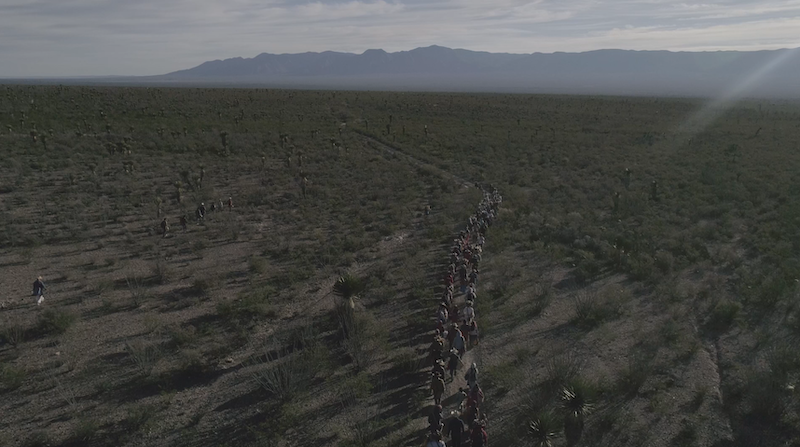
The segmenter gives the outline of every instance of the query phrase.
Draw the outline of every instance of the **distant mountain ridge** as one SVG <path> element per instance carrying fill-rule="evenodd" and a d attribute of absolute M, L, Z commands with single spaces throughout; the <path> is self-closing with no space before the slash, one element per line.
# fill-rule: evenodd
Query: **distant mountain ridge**
<path fill-rule="evenodd" d="M 480 91 L 542 91 L 553 90 L 570 93 L 701 94 L 729 88 L 777 59 L 785 60 L 754 84 L 755 93 L 783 96 L 800 97 L 800 52 L 795 49 L 744 52 L 739 51 L 689 52 L 615 50 L 599 50 L 580 53 L 541 53 L 525 54 L 491 53 L 434 46 L 390 53 L 380 49 L 367 50 L 361 54 L 328 51 L 319 53 L 281 54 L 262 53 L 252 58 L 236 58 L 204 62 L 196 67 L 150 78 L 162 82 L 208 82 L 261 83 L 305 87 L 338 88 L 347 87 L 385 89 L 440 89 Z"/>

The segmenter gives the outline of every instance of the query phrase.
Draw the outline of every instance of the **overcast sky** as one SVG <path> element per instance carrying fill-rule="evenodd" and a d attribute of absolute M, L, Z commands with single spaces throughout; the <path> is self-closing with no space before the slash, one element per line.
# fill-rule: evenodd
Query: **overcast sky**
<path fill-rule="evenodd" d="M 0 0 L 0 77 L 161 74 L 195 66 L 207 60 L 254 56 L 260 53 L 288 53 L 331 50 L 360 53 L 373 47 L 397 52 L 431 44 L 484 51 L 520 53 L 593 50 L 603 48 L 689 50 L 746 50 L 800 47 L 800 0 L 710 0 L 695 3 L 660 0 L 374 0 L 361 1 L 335 0 Z"/>

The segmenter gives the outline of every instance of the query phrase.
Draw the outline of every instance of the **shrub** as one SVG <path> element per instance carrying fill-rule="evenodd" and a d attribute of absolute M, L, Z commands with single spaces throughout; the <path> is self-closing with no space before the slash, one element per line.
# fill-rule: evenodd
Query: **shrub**
<path fill-rule="evenodd" d="M 727 331 L 734 322 L 741 311 L 741 304 L 725 299 L 721 299 L 713 308 L 707 323 L 707 328 L 713 332 L 720 333 Z"/>
<path fill-rule="evenodd" d="M 23 383 L 27 376 L 27 372 L 21 368 L 5 365 L 0 370 L 0 385 L 2 385 L 3 389 L 12 390 L 19 388 Z"/>
<path fill-rule="evenodd" d="M 206 370 L 207 366 L 203 359 L 202 353 L 196 349 L 188 349 L 190 350 L 181 351 L 179 358 L 179 369 L 182 373 L 191 375 L 200 374 Z"/>
<path fill-rule="evenodd" d="M 619 377 L 617 385 L 620 391 L 628 396 L 632 396 L 636 395 L 641 387 L 645 382 L 652 372 L 654 357 L 650 354 L 643 352 L 635 351 L 629 354 L 628 362 Z"/>
<path fill-rule="evenodd" d="M 422 363 L 422 359 L 417 354 L 415 349 L 410 347 L 406 347 L 395 350 L 395 353 L 393 363 L 402 373 L 413 373 L 419 370 Z"/>
<path fill-rule="evenodd" d="M 51 439 L 49 435 L 45 432 L 41 431 L 34 431 L 22 442 L 21 447 L 47 447 L 52 445 Z"/>
<path fill-rule="evenodd" d="M 355 404 L 360 400 L 369 397 L 373 392 L 373 384 L 370 382 L 369 377 L 366 373 L 362 372 L 357 374 L 346 377 L 338 388 L 338 396 L 339 402 L 344 408 Z"/>
<path fill-rule="evenodd" d="M 149 404 L 143 404 L 128 409 L 127 416 L 125 420 L 125 424 L 130 431 L 135 431 L 142 427 L 150 421 L 157 411 L 158 409 L 155 405 Z"/>
<path fill-rule="evenodd" d="M 573 379 L 578 376 L 583 366 L 582 360 L 573 352 L 569 352 L 553 356 L 548 359 L 546 365 L 546 381 L 551 387 L 559 389 L 568 383 Z"/>
<path fill-rule="evenodd" d="M 100 427 L 99 423 L 96 420 L 85 417 L 81 417 L 74 426 L 71 438 L 76 441 L 83 442 L 89 442 L 95 435 Z"/>
<path fill-rule="evenodd" d="M 250 257 L 248 262 L 250 271 L 255 274 L 263 274 L 267 271 L 268 265 L 267 261 L 264 258 L 257 256 Z"/>
<path fill-rule="evenodd" d="M 206 276 L 196 279 L 193 283 L 192 288 L 192 292 L 200 296 L 207 296 L 213 289 L 217 287 L 218 283 L 218 278 L 211 276 L 206 275 Z"/>
<path fill-rule="evenodd" d="M 154 263 L 152 267 L 151 272 L 156 283 L 160 284 L 164 284 L 168 283 L 172 275 L 172 273 L 165 261 L 159 259 L 159 260 Z"/>
<path fill-rule="evenodd" d="M 302 354 L 297 352 L 280 359 L 277 354 L 266 352 L 259 355 L 252 355 L 245 364 L 249 366 L 255 366 L 250 376 L 260 387 L 276 396 L 280 400 L 285 401 L 293 397 L 315 374 L 307 368 Z"/>
<path fill-rule="evenodd" d="M 508 392 L 521 382 L 522 378 L 522 370 L 513 361 L 491 366 L 486 369 L 484 377 L 486 389 L 495 389 L 498 394 L 504 394 Z"/>
<path fill-rule="evenodd" d="M 126 283 L 131 296 L 131 299 L 134 306 L 138 308 L 142 304 L 143 300 L 147 297 L 147 292 L 140 278 L 134 277 L 126 277 Z"/>
<path fill-rule="evenodd" d="M 38 327 L 41 332 L 48 334 L 63 334 L 73 325 L 77 318 L 74 314 L 60 309 L 54 309 L 50 308 L 45 310 L 39 315 L 38 322 Z"/>
<path fill-rule="evenodd" d="M 18 325 L 11 325 L 3 328 L 1 336 L 4 341 L 15 347 L 16 347 L 25 340 L 25 330 L 22 326 Z"/>
<path fill-rule="evenodd" d="M 198 337 L 197 331 L 194 326 L 190 325 L 183 327 L 176 325 L 168 328 L 168 333 L 172 344 L 176 347 L 183 347 L 197 343 Z"/>
<path fill-rule="evenodd" d="M 146 377 L 150 375 L 160 357 L 160 352 L 156 346 L 152 344 L 147 344 L 140 342 L 136 342 L 132 343 L 126 343 L 125 350 L 141 375 Z"/>

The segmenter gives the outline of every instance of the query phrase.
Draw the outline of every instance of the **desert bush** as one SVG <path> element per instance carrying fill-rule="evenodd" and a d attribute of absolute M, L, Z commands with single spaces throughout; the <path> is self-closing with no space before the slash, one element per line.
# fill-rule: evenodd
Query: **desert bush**
<path fill-rule="evenodd" d="M 648 254 L 641 253 L 633 255 L 630 259 L 630 272 L 633 279 L 641 281 L 647 281 L 651 279 L 656 272 L 654 259 Z"/>
<path fill-rule="evenodd" d="M 193 375 L 202 373 L 207 369 L 207 365 L 204 361 L 202 353 L 196 349 L 188 349 L 180 352 L 178 370 L 184 374 Z"/>
<path fill-rule="evenodd" d="M 94 293 L 98 296 L 102 296 L 107 293 L 112 291 L 114 288 L 114 284 L 113 280 L 107 279 L 99 280 L 93 287 Z"/>
<path fill-rule="evenodd" d="M 137 277 L 130 276 L 126 277 L 126 282 L 129 292 L 131 296 L 132 304 L 138 308 L 147 297 L 147 291 L 141 279 Z"/>
<path fill-rule="evenodd" d="M 395 350 L 393 361 L 393 363 L 398 370 L 404 373 L 413 373 L 419 370 L 422 364 L 422 360 L 414 348 L 408 347 L 403 347 Z"/>
<path fill-rule="evenodd" d="M 42 431 L 35 431 L 29 435 L 25 439 L 21 444 L 21 447 L 48 447 L 52 445 L 51 437 L 46 432 Z"/>
<path fill-rule="evenodd" d="M 250 374 L 255 383 L 281 400 L 285 401 L 293 397 L 315 374 L 307 366 L 302 353 L 290 354 L 282 358 L 270 352 L 264 352 L 250 357 L 245 364 L 254 367 Z"/>
<path fill-rule="evenodd" d="M 268 302 L 273 290 L 270 286 L 244 293 L 239 299 L 232 301 L 222 301 L 218 303 L 216 309 L 221 318 L 232 324 L 241 324 L 255 319 L 266 318 L 277 318 L 278 314 L 274 306 Z"/>
<path fill-rule="evenodd" d="M 350 336 L 343 341 L 344 348 L 353 361 L 356 370 L 360 371 L 365 369 L 370 366 L 380 353 L 381 344 L 383 341 L 373 321 L 365 315 L 356 315 L 350 328 Z"/>
<path fill-rule="evenodd" d="M 349 425 L 351 429 L 347 435 L 345 440 L 342 444 L 343 447 L 368 447 L 373 445 L 378 439 L 379 434 L 389 422 L 378 418 L 379 414 L 374 408 L 364 405 L 359 405 L 354 411 Z"/>
<path fill-rule="evenodd" d="M 744 392 L 745 404 L 744 413 L 753 420 L 764 423 L 771 424 L 778 423 L 786 411 L 790 396 L 784 383 L 768 371 L 760 370 L 751 371 L 746 379 L 743 392 Z"/>
<path fill-rule="evenodd" d="M 5 342 L 16 348 L 20 344 L 24 341 L 26 333 L 25 329 L 20 325 L 8 325 L 3 328 L 0 335 Z"/>
<path fill-rule="evenodd" d="M 728 330 L 737 318 L 742 308 L 739 303 L 725 299 L 721 299 L 713 308 L 706 324 L 707 328 L 712 331 L 718 333 L 722 333 Z"/>
<path fill-rule="evenodd" d="M 155 405 L 149 404 L 142 404 L 129 408 L 127 411 L 127 416 L 125 420 L 125 426 L 131 431 L 135 431 L 146 425 L 150 421 L 156 413 L 158 409 Z"/>
<path fill-rule="evenodd" d="M 179 348 L 194 345 L 199 339 L 195 326 L 191 325 L 184 326 L 175 325 L 168 327 L 167 332 L 172 345 Z"/>
<path fill-rule="evenodd" d="M 523 377 L 523 373 L 519 365 L 512 361 L 498 364 L 487 367 L 484 374 L 485 386 L 486 390 L 495 390 L 500 395 L 507 393 L 522 382 Z"/>
<path fill-rule="evenodd" d="M 348 376 L 339 384 L 337 394 L 340 405 L 344 408 L 354 405 L 361 400 L 369 397 L 373 392 L 373 385 L 370 381 L 369 377 L 364 371 L 356 374 Z"/>
<path fill-rule="evenodd" d="M 156 345 L 137 341 L 132 343 L 125 343 L 125 349 L 129 357 L 141 375 L 145 377 L 149 376 L 152 372 L 161 355 L 160 351 Z"/>
<path fill-rule="evenodd" d="M 619 391 L 627 396 L 631 397 L 637 394 L 639 390 L 649 377 L 653 369 L 654 355 L 650 353 L 638 350 L 634 350 L 629 354 L 627 363 L 623 369 L 618 379 L 617 384 Z"/>
<path fill-rule="evenodd" d="M 16 367 L 9 365 L 3 365 L 0 369 L 0 384 L 4 390 L 13 390 L 19 388 L 24 382 L 27 376 L 27 372 L 22 368 Z"/>
<path fill-rule="evenodd" d="M 255 274 L 263 274 L 267 271 L 268 265 L 267 261 L 263 258 L 258 256 L 251 256 L 248 261 L 250 271 Z"/>
<path fill-rule="evenodd" d="M 219 285 L 219 278 L 212 275 L 204 275 L 203 277 L 195 279 L 192 285 L 192 292 L 200 296 L 208 296 L 213 289 Z"/>
<path fill-rule="evenodd" d="M 172 272 L 165 261 L 159 259 L 152 265 L 151 272 L 156 283 L 161 284 L 167 284 L 172 276 Z"/>
<path fill-rule="evenodd" d="M 55 309 L 51 308 L 45 310 L 39 315 L 37 327 L 42 332 L 48 334 L 63 334 L 74 324 L 77 318 L 74 314 L 62 309 Z"/>
<path fill-rule="evenodd" d="M 72 385 L 59 379 L 53 372 L 48 373 L 53 383 L 53 388 L 62 402 L 68 406 L 71 412 L 77 412 L 77 397 L 75 389 Z"/>
<path fill-rule="evenodd" d="M 71 435 L 71 439 L 78 442 L 87 443 L 96 435 L 100 427 L 99 421 L 86 417 L 82 417 L 73 425 L 73 430 Z"/>
<path fill-rule="evenodd" d="M 546 383 L 551 387 L 559 390 L 580 374 L 583 367 L 583 361 L 574 351 L 569 351 L 561 354 L 554 355 L 547 360 L 546 365 Z"/>

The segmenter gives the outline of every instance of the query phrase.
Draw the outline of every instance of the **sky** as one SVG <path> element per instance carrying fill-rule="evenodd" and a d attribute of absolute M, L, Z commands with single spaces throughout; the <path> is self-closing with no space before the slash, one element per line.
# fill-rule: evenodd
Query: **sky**
<path fill-rule="evenodd" d="M 661 0 L 331 0 L 316 1 L 296 0 L 0 0 L 0 78 L 120 75 L 155 75 L 192 67 L 206 61 L 234 57 L 253 57 L 261 53 L 293 53 L 328 50 L 359 53 L 376 47 L 392 52 L 433 45 L 493 52 L 523 53 L 564 51 L 575 52 L 609 48 L 643 50 L 700 51 L 719 50 L 750 50 L 800 47 L 800 0 L 710 0 L 698 2 L 681 2 Z"/>

